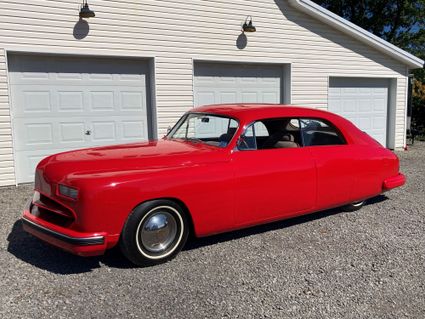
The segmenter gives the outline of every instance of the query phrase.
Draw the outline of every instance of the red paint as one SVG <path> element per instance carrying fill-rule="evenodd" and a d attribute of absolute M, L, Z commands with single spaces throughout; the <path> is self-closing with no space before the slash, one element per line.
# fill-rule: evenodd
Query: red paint
<path fill-rule="evenodd" d="M 390 190 L 394 188 L 399 187 L 405 184 L 406 179 L 404 175 L 402 174 L 397 174 L 399 175 L 388 178 L 384 180 L 384 190 Z"/>
<path fill-rule="evenodd" d="M 163 139 L 148 142 L 86 149 L 62 153 L 47 157 L 38 164 L 36 171 L 35 190 L 67 209 L 74 218 L 64 227 L 32 215 L 26 208 L 23 218 L 53 231 L 75 238 L 104 236 L 104 244 L 87 246 L 70 245 L 25 225 L 25 229 L 41 239 L 71 252 L 82 255 L 100 254 L 117 243 L 124 223 L 133 209 L 142 202 L 159 198 L 173 198 L 186 206 L 192 219 L 196 236 L 204 236 L 335 207 L 376 196 L 387 190 L 403 185 L 406 179 L 399 172 L 399 162 L 397 156 L 383 147 L 348 121 L 332 113 L 313 109 L 284 106 L 258 105 L 216 105 L 197 108 L 193 112 L 203 112 L 230 116 L 238 120 L 240 125 L 230 144 L 225 149 L 198 143 Z M 236 146 L 238 137 L 249 124 L 255 120 L 275 117 L 304 118 L 319 118 L 334 124 L 341 131 L 348 145 L 317 146 L 287 149 L 276 149 L 245 151 L 237 151 Z M 58 195 L 58 183 L 79 189 L 79 198 L 75 200 Z"/>

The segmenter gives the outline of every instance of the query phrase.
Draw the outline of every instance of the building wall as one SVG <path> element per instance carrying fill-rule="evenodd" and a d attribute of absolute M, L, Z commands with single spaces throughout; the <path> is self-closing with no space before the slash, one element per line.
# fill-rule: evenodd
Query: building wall
<path fill-rule="evenodd" d="M 12 139 L 11 119 L 10 114 L 8 90 L 7 79 L 7 67 L 5 53 L 4 49 L 0 48 L 0 185 L 9 185 L 15 183 L 14 166 L 13 156 Z"/>
<path fill-rule="evenodd" d="M 96 17 L 87 20 L 88 24 L 78 21 L 79 1 L 63 0 L 18 0 L 8 1 L 0 0 L 0 137 L 0 186 L 14 183 L 11 122 L 9 114 L 10 105 L 7 92 L 7 75 L 5 51 L 35 52 L 68 54 L 155 57 L 155 86 L 158 135 L 163 135 L 169 125 L 175 122 L 182 114 L 193 106 L 193 60 L 211 60 L 247 62 L 292 63 L 292 103 L 327 109 L 328 76 L 371 77 L 393 78 L 397 80 L 396 127 L 395 146 L 401 148 L 404 144 L 407 69 L 402 63 L 300 12 L 284 0 L 247 1 L 243 0 L 151 0 L 135 1 L 125 0 L 89 0 L 90 7 L 96 12 Z M 247 46 L 243 49 L 238 48 L 243 41 L 240 28 L 247 15 L 252 15 L 257 32 L 247 35 Z M 88 27 L 88 35 L 82 38 Z"/>

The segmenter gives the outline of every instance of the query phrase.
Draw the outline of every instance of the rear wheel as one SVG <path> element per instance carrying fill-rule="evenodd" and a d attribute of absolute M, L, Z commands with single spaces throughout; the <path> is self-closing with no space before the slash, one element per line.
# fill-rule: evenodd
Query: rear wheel
<path fill-rule="evenodd" d="M 187 217 L 180 205 L 170 200 L 156 200 L 144 203 L 135 208 L 128 218 L 122 232 L 120 242 L 120 246 L 123 253 L 130 261 L 139 266 L 147 266 L 162 263 L 172 259 L 180 252 L 187 240 L 189 230 Z"/>
<path fill-rule="evenodd" d="M 360 209 L 364 206 L 365 202 L 366 201 L 356 201 L 358 202 L 354 202 L 343 207 L 344 210 L 348 212 L 351 212 L 356 211 Z"/>

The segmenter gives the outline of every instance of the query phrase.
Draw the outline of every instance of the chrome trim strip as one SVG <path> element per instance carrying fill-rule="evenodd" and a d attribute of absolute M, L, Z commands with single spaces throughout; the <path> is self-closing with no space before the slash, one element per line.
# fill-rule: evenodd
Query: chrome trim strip
<path fill-rule="evenodd" d="M 22 222 L 27 226 L 45 234 L 70 244 L 82 246 L 97 245 L 104 244 L 104 236 L 84 237 L 80 238 L 76 237 L 71 237 L 57 232 L 35 223 L 25 218 L 21 218 Z"/>

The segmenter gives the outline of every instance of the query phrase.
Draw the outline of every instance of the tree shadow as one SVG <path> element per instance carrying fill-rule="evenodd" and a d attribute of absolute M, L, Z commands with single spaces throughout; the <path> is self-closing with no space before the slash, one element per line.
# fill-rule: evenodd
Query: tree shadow
<path fill-rule="evenodd" d="M 9 252 L 17 258 L 38 268 L 46 270 L 50 272 L 63 275 L 76 274 L 88 272 L 101 267 L 102 264 L 112 268 L 119 268 L 124 269 L 136 267 L 125 258 L 121 253 L 117 247 L 107 251 L 105 255 L 93 257 L 82 257 L 70 254 L 57 248 L 53 247 L 30 235 L 23 230 L 21 220 L 15 222 L 7 239 L 9 243 L 7 250 Z M 275 230 L 289 227 L 328 217 L 342 212 L 341 208 L 337 208 L 285 220 L 262 225 L 240 230 L 202 238 L 191 238 L 186 245 L 184 250 L 188 251 L 203 247 L 234 240 Z M 381 195 L 367 201 L 366 205 L 372 205 L 384 201 L 388 199 L 385 195 Z"/>

